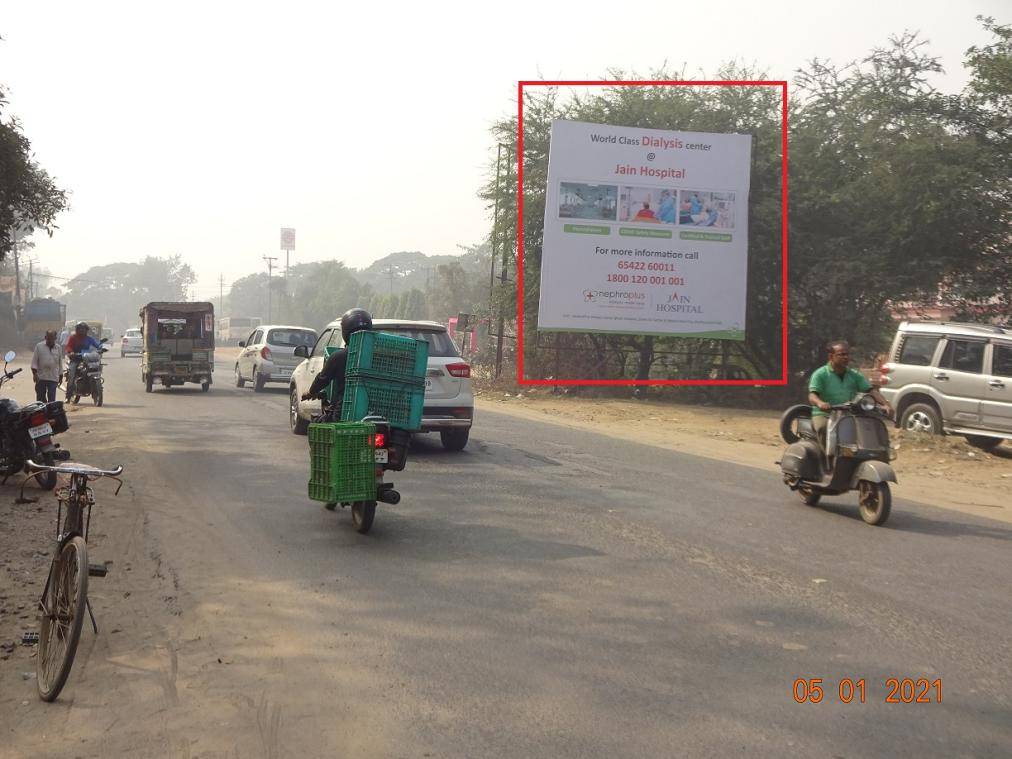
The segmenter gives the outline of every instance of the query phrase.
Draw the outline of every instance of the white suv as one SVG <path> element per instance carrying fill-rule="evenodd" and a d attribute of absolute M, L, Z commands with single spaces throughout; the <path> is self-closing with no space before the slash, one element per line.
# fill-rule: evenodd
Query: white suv
<path fill-rule="evenodd" d="M 474 413 L 474 399 L 470 378 L 470 367 L 461 357 L 445 326 L 436 322 L 378 319 L 373 321 L 373 330 L 427 340 L 429 348 L 421 432 L 439 432 L 443 446 L 449 450 L 458 451 L 466 447 Z M 300 401 L 301 396 L 309 390 L 313 380 L 322 369 L 324 362 L 324 350 L 328 347 L 344 347 L 339 319 L 328 324 L 305 360 L 293 372 L 290 385 L 290 427 L 295 434 L 306 434 L 310 416 L 320 413 L 320 400 Z"/>

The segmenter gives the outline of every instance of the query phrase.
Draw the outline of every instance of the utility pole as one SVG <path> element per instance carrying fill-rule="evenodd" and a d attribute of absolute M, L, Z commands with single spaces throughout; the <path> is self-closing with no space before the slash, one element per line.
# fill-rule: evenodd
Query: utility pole
<path fill-rule="evenodd" d="M 15 269 L 15 328 L 19 335 L 21 334 L 22 324 L 22 305 L 20 276 L 18 242 L 18 235 L 16 231 L 14 233 L 14 244 L 13 249 Z"/>
<path fill-rule="evenodd" d="M 219 274 L 219 318 L 224 318 L 224 306 L 223 295 L 224 279 L 223 274 Z"/>
<path fill-rule="evenodd" d="M 496 379 L 500 376 L 503 356 L 503 344 L 505 325 L 505 293 L 507 280 L 508 258 L 509 247 L 501 242 L 500 246 L 501 252 L 500 286 L 503 296 L 503 302 L 500 306 L 500 313 L 498 323 L 495 375 Z M 506 183 L 510 185 L 512 174 L 512 147 L 506 146 Z M 517 345 L 517 350 L 522 350 L 522 346 Z M 497 188 L 499 184 L 499 178 L 497 172 Z"/>
<path fill-rule="evenodd" d="M 387 272 L 389 276 L 389 295 L 392 297 L 393 291 L 394 268 L 391 264 L 388 268 Z"/>
<path fill-rule="evenodd" d="M 263 260 L 267 261 L 268 269 L 268 278 L 267 287 L 268 301 L 267 324 L 271 324 L 271 290 L 272 270 L 274 263 L 277 259 L 277 257 L 263 256 Z"/>

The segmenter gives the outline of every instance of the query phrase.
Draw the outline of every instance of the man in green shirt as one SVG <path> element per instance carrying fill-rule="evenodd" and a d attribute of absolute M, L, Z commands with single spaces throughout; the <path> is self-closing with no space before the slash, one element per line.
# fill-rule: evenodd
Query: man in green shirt
<path fill-rule="evenodd" d="M 850 402 L 859 393 L 869 393 L 885 410 L 891 416 L 893 412 L 892 407 L 876 388 L 858 371 L 848 367 L 850 356 L 848 343 L 844 341 L 837 341 L 828 345 L 828 359 L 827 364 L 819 368 L 812 374 L 809 384 L 809 401 L 812 405 L 812 424 L 819 437 L 825 443 L 825 433 L 828 422 L 828 416 L 831 406 Z"/>

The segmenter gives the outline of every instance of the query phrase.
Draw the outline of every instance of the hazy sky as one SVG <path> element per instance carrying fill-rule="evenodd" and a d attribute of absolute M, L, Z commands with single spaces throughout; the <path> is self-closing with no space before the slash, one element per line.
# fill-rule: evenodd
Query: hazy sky
<path fill-rule="evenodd" d="M 72 276 L 95 264 L 180 252 L 199 274 L 198 297 L 217 295 L 219 273 L 228 281 L 264 267 L 261 256 L 278 254 L 279 226 L 297 227 L 295 263 L 336 257 L 356 269 L 398 249 L 447 254 L 484 238 L 491 222 L 477 194 L 490 153 L 489 124 L 514 110 L 516 80 L 535 78 L 596 78 L 615 67 L 645 72 L 664 63 L 709 74 L 731 57 L 767 66 L 769 78 L 784 79 L 813 56 L 847 62 L 904 29 L 920 29 L 948 70 L 937 86 L 957 91 L 966 81 L 961 59 L 967 46 L 987 40 L 974 15 L 1010 20 L 1008 0 L 893 2 L 616 2 L 409 3 L 205 2 L 4 2 L 0 6 L 0 81 L 10 88 L 10 111 L 20 118 L 41 163 L 74 195 L 53 239 L 36 234 L 36 257 L 56 275 Z"/>

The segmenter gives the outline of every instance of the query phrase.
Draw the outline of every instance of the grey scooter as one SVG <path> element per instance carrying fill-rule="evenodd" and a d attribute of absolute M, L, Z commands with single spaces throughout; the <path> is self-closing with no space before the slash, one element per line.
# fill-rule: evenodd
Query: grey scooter
<path fill-rule="evenodd" d="M 895 473 L 889 462 L 896 457 L 885 422 L 888 417 L 880 409 L 871 395 L 860 395 L 851 402 L 831 406 L 824 447 L 811 422 L 811 406 L 796 406 L 789 409 L 782 416 L 781 433 L 788 445 L 779 463 L 785 484 L 800 495 L 805 504 L 815 507 L 823 495 L 837 495 L 858 489 L 861 517 L 870 525 L 883 525 L 888 518 L 891 508 L 890 482 L 897 482 Z"/>

